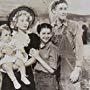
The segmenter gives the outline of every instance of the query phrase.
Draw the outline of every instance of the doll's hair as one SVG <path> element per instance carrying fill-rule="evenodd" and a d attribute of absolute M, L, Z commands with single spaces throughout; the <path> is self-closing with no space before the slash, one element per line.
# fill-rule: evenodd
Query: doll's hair
<path fill-rule="evenodd" d="M 49 28 L 52 33 L 52 26 L 50 24 L 46 23 L 42 23 L 38 25 L 37 28 L 37 33 L 40 34 L 42 28 Z"/>
<path fill-rule="evenodd" d="M 21 16 L 21 15 L 27 15 L 28 14 L 28 17 L 29 17 L 29 27 L 28 28 L 31 26 L 34 22 L 35 21 L 35 14 L 32 8 L 30 8 L 26 6 L 21 6 L 15 9 L 13 9 L 13 11 L 9 14 L 9 17 L 8 17 L 8 25 L 10 29 L 13 31 L 13 28 L 14 30 L 17 30 L 17 28 L 14 24 L 14 27 L 11 27 L 11 22 L 16 22 L 19 16 Z M 24 11 L 23 13 L 20 12 Z M 31 18 L 30 18 L 31 17 Z M 31 19 L 31 20 L 30 20 Z"/>

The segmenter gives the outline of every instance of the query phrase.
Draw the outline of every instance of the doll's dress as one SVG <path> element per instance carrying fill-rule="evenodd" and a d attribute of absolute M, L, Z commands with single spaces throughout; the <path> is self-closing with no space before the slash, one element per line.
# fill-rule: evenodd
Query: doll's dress
<path fill-rule="evenodd" d="M 24 54 L 22 51 L 23 51 L 25 46 L 27 46 L 30 41 L 29 37 L 28 36 L 28 35 L 21 31 L 17 31 L 19 32 L 14 33 L 14 35 L 13 35 L 10 43 L 8 43 L 10 44 L 6 43 L 7 45 L 11 45 L 15 47 L 15 48 L 12 50 L 16 52 L 15 55 L 5 55 L 0 61 L 0 65 L 1 65 L 6 62 L 17 62 L 15 61 L 20 59 L 23 60 L 24 64 L 28 59 L 28 56 L 24 50 Z M 0 42 L 2 44 L 0 46 L 4 45 L 5 43 Z"/>
<path fill-rule="evenodd" d="M 28 58 L 28 56 L 24 50 L 24 46 L 25 47 L 28 46 L 28 45 L 30 41 L 29 36 L 25 33 L 23 31 L 19 31 L 17 32 L 12 36 L 12 40 L 11 44 L 14 45 L 15 45 L 16 49 L 15 47 L 16 51 L 16 55 L 14 55 L 18 58 L 22 59 L 24 63 L 25 62 L 26 62 Z M 23 55 L 23 50 L 24 52 L 24 53 Z"/>

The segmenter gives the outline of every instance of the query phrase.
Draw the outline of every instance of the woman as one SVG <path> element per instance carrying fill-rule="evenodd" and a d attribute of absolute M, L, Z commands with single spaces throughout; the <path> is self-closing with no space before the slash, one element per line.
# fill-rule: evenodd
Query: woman
<path fill-rule="evenodd" d="M 21 85 L 21 88 L 19 89 L 28 90 L 35 90 L 35 86 L 33 76 L 32 70 L 30 66 L 32 64 L 36 61 L 35 58 L 43 65 L 41 66 L 43 66 L 51 72 L 53 73 L 54 71 L 51 67 L 40 58 L 40 56 L 36 55 L 38 56 L 34 58 L 34 57 L 31 56 L 29 52 L 31 52 L 32 54 L 31 48 L 38 49 L 39 49 L 40 40 L 38 36 L 36 34 L 32 33 L 33 32 L 28 33 L 29 29 L 28 31 L 29 28 L 32 24 L 35 18 L 35 16 L 33 10 L 25 6 L 20 6 L 22 7 L 19 7 L 13 10 L 9 16 L 8 21 L 8 25 L 11 31 L 12 36 L 13 40 L 13 42 L 12 43 L 18 47 L 16 48 L 23 48 L 23 46 L 25 50 L 28 55 L 28 60 L 25 61 L 24 65 L 27 66 L 26 71 L 27 78 L 30 82 L 31 81 L 30 85 L 26 85 L 21 81 L 20 77 L 20 73 L 15 70 L 14 73 L 17 79 Z M 15 90 L 15 89 L 11 81 L 6 74 L 3 74 L 2 90 L 7 90 L 7 89 L 11 90 Z M 14 64 L 12 68 L 13 69 L 17 69 L 17 66 Z M 16 54 L 20 56 L 17 57 L 21 57 L 21 55 L 20 54 Z M 24 54 L 23 55 L 24 57 Z M 8 66 L 9 68 L 9 65 Z"/>
<path fill-rule="evenodd" d="M 20 6 L 22 7 L 19 7 L 13 10 L 10 14 L 8 20 L 8 24 L 9 28 L 7 28 L 7 25 L 6 28 L 4 26 L 4 30 L 5 29 L 10 29 L 12 34 L 12 38 L 14 36 L 17 38 L 15 39 L 18 44 L 16 45 L 18 45 L 17 48 L 24 47 L 22 46 L 27 46 L 28 44 L 27 42 L 29 41 L 30 43 L 30 37 L 29 37 L 27 32 L 29 28 L 33 23 L 35 18 L 35 14 L 34 14 L 33 10 L 25 6 Z M 31 67 L 30 65 L 29 67 L 27 63 L 28 68 L 27 66 L 26 69 L 26 73 L 28 77 L 27 77 L 30 82 L 31 82 L 30 85 L 25 85 L 21 80 L 20 72 L 17 72 L 17 70 L 14 70 L 14 74 L 17 79 L 21 85 L 21 86 L 20 90 L 22 89 L 23 90 L 35 90 L 35 86 L 34 79 Z M 8 77 L 6 73 L 3 73 L 2 86 L 1 90 L 15 90 L 14 86 L 13 86 L 12 82 L 9 77 Z M 18 67 L 14 65 L 13 64 L 13 68 L 15 69 Z M 37 35 L 35 35 L 35 38 L 37 38 Z M 37 49 L 38 47 L 40 45 L 37 45 Z M 20 16 L 24 15 L 23 16 L 23 17 Z M 20 39 L 21 37 L 21 41 Z M 3 33 L 3 30 L 2 31 Z"/>

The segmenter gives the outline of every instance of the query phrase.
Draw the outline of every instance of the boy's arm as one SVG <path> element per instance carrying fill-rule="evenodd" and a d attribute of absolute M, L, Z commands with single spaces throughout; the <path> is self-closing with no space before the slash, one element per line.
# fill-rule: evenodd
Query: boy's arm
<path fill-rule="evenodd" d="M 26 67 L 31 65 L 35 63 L 36 61 L 37 60 L 33 57 L 30 58 L 30 59 L 25 62 L 25 65 Z"/>
<path fill-rule="evenodd" d="M 39 51 L 34 49 L 31 49 L 30 51 L 30 55 L 34 57 L 43 67 L 51 73 L 54 73 L 54 70 L 41 58 L 39 54 Z"/>

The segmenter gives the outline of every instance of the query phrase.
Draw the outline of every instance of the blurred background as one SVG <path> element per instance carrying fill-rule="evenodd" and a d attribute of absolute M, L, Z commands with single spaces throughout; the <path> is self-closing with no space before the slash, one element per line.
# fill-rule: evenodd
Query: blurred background
<path fill-rule="evenodd" d="M 10 12 L 15 8 L 22 5 L 26 5 L 32 8 L 34 11 L 36 15 L 36 21 L 35 24 L 37 25 L 36 23 L 39 22 L 44 21 L 42 22 L 47 22 L 49 21 L 48 8 L 49 4 L 54 0 L 0 0 L 0 25 L 5 24 L 3 23 L 7 23 L 7 19 Z M 81 26 L 84 24 L 88 25 L 90 29 L 90 0 L 67 0 L 68 4 L 69 4 L 68 15 L 68 19 L 69 19 L 73 20 L 78 21 Z M 36 27 L 33 28 L 35 29 L 30 28 L 33 30 L 35 30 Z M 0 80 L 2 79 L 0 76 Z M 0 75 L 1 77 L 1 73 Z M 0 85 L 1 88 L 1 84 Z M 1 80 L 0 82 L 1 83 Z"/>
<path fill-rule="evenodd" d="M 21 5 L 26 5 L 33 8 L 35 12 L 38 17 L 42 17 L 43 18 L 48 17 L 48 8 L 49 4 L 54 0 L 0 0 L 0 21 L 3 21 L 2 22 L 2 23 L 0 22 L 0 25 L 1 24 L 6 22 L 7 20 L 7 18 L 10 12 L 15 8 Z M 70 19 L 82 21 L 86 21 L 90 22 L 90 0 L 67 0 L 68 4 L 69 4 L 68 17 Z"/>

